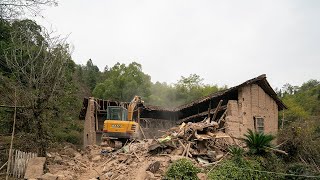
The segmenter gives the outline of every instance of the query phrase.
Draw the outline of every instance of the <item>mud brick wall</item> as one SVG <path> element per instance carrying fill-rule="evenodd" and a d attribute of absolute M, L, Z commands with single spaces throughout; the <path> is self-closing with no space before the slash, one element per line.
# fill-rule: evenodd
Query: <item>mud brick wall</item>
<path fill-rule="evenodd" d="M 96 132 L 94 112 L 95 107 L 94 106 L 94 99 L 90 98 L 88 104 L 87 110 L 85 118 L 84 127 L 84 135 L 83 144 L 85 148 L 88 145 L 92 145 L 96 144 Z"/>
<path fill-rule="evenodd" d="M 250 84 L 252 85 L 245 86 L 239 89 L 238 94 L 238 101 L 234 100 L 229 100 L 227 107 L 227 113 L 225 126 L 226 128 L 226 132 L 235 137 L 242 137 L 246 132 L 248 128 L 254 130 L 254 117 L 262 117 L 264 120 L 264 133 L 271 134 L 276 134 L 278 130 L 278 107 L 275 101 L 267 94 L 264 91 L 261 87 L 255 84 Z"/>

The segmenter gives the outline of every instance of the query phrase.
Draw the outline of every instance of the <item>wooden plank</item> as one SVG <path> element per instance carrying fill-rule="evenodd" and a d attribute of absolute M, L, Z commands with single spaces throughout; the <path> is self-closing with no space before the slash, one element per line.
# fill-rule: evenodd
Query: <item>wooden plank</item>
<path fill-rule="evenodd" d="M 226 109 L 225 111 L 218 121 L 219 126 L 221 122 L 225 117 L 227 112 L 227 111 Z"/>
<path fill-rule="evenodd" d="M 211 120 L 214 121 L 215 121 L 215 119 L 217 115 L 222 104 L 223 100 L 220 100 L 215 110 L 212 118 L 210 121 L 211 123 Z"/>
<path fill-rule="evenodd" d="M 199 114 L 196 114 L 185 118 L 178 121 L 177 120 L 177 124 L 180 124 L 184 122 L 188 122 L 193 119 L 195 118 L 202 117 L 206 116 L 208 112 L 206 111 L 203 112 Z M 218 111 L 218 112 L 222 110 L 226 110 L 227 106 L 228 105 L 223 105 L 225 106 L 221 106 Z M 216 109 L 212 109 L 210 112 L 210 114 L 213 114 Z"/>

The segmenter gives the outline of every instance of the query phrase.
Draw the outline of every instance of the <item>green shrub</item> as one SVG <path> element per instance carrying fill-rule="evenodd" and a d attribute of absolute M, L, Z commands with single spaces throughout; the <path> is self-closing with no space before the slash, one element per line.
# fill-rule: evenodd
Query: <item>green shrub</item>
<path fill-rule="evenodd" d="M 68 142 L 74 144 L 81 144 L 81 137 L 82 137 L 80 132 L 72 130 L 68 131 L 67 132 L 63 131 L 56 130 L 54 133 L 54 139 L 59 142 Z"/>
<path fill-rule="evenodd" d="M 238 158 L 243 157 L 244 153 L 244 149 L 238 146 L 231 146 L 230 148 L 229 146 L 229 150 L 228 148 L 230 154 L 234 157 Z"/>
<path fill-rule="evenodd" d="M 197 175 L 201 170 L 195 166 L 194 165 L 190 160 L 186 159 L 180 159 L 171 164 L 168 169 L 165 176 L 166 179 L 175 180 L 196 180 L 198 179 Z"/>
<path fill-rule="evenodd" d="M 316 174 L 307 166 L 303 164 L 299 163 L 293 163 L 295 164 L 290 164 L 287 168 L 287 172 L 285 173 L 299 175 L 310 176 L 314 176 L 318 175 Z M 286 179 L 291 180 L 301 180 L 306 178 L 304 177 L 288 176 L 285 176 Z M 320 177 L 318 178 L 316 179 L 320 179 Z"/>
<path fill-rule="evenodd" d="M 249 153 L 259 155 L 263 155 L 267 152 L 266 149 L 266 148 L 271 146 L 271 141 L 275 138 L 274 136 L 261 133 L 253 132 L 253 131 L 249 129 L 247 133 L 247 134 L 243 135 L 246 137 L 242 140 L 245 142 L 249 149 Z"/>
<path fill-rule="evenodd" d="M 226 180 L 233 179 L 244 180 L 248 179 L 259 180 L 272 180 L 274 179 L 277 180 L 282 178 L 273 174 L 267 174 L 269 173 L 260 172 L 264 170 L 263 169 L 260 164 L 256 161 L 252 160 L 246 160 L 242 159 L 241 161 L 227 160 L 225 161 L 216 168 L 209 172 L 208 175 L 208 179 L 215 180 Z M 257 170 L 259 171 L 254 171 Z"/>

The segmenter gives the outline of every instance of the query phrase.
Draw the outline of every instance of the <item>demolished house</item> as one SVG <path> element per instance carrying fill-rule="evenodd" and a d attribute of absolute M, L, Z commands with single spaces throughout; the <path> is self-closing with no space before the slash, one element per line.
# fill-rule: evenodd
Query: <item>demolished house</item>
<path fill-rule="evenodd" d="M 179 124 L 191 122 L 199 122 L 208 119 L 217 122 L 218 126 L 217 128 L 232 137 L 238 138 L 243 136 L 248 129 L 271 134 L 276 134 L 278 130 L 278 112 L 287 108 L 283 102 L 279 98 L 268 82 L 264 74 L 249 80 L 239 85 L 212 94 L 176 108 L 169 109 L 153 106 L 144 105 L 141 109 L 140 114 L 141 121 L 140 122 L 142 128 L 148 138 L 158 137 L 164 131 Z M 83 102 L 83 107 L 80 113 L 80 119 L 84 119 L 84 145 L 91 145 L 99 143 L 102 134 L 103 122 L 105 119 L 106 110 L 108 106 L 121 106 L 126 108 L 129 103 L 97 99 L 93 98 L 85 98 Z"/>

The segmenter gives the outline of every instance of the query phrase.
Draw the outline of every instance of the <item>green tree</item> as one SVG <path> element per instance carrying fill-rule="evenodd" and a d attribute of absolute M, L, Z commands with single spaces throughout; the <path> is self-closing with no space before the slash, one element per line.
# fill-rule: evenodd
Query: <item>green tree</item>
<path fill-rule="evenodd" d="M 9 36 L 11 43 L 8 48 L 3 51 L 5 59 L 5 64 L 11 73 L 7 76 L 11 83 L 7 88 L 11 93 L 14 86 L 17 90 L 19 95 L 19 104 L 27 108 L 24 112 L 28 118 L 30 129 L 30 133 L 35 135 L 34 137 L 37 143 L 38 150 L 40 156 L 45 156 L 48 142 L 47 141 L 47 129 L 46 125 L 49 121 L 53 114 L 53 108 L 54 100 L 56 99 L 64 93 L 64 87 L 67 81 L 66 76 L 66 67 L 74 65 L 70 57 L 68 45 L 63 43 L 63 40 L 57 38 L 53 38 L 46 34 L 41 27 L 31 20 L 24 20 L 20 21 L 16 21 L 12 23 L 12 31 Z"/>
<path fill-rule="evenodd" d="M 199 75 L 195 74 L 190 74 L 189 77 L 183 77 L 183 75 L 179 81 L 175 84 L 176 90 L 176 97 L 179 102 L 187 103 L 194 100 L 207 95 L 211 94 L 220 90 L 224 88 L 220 88 L 216 85 L 204 85 L 203 80 Z"/>
<path fill-rule="evenodd" d="M 100 76 L 101 72 L 100 72 L 98 67 L 95 65 L 93 63 L 91 59 L 89 59 L 86 64 L 87 65 L 82 67 L 83 72 L 84 82 L 89 87 L 92 92 L 93 90 L 99 81 L 100 80 Z"/>
<path fill-rule="evenodd" d="M 144 99 L 148 98 L 150 95 L 151 80 L 150 76 L 142 72 L 142 66 L 134 61 L 128 65 L 118 63 L 113 66 L 108 72 L 108 78 L 104 82 L 100 83 L 94 88 L 93 92 L 93 96 L 105 99 L 112 99 L 122 101 L 129 101 L 136 95 L 140 95 Z"/>

